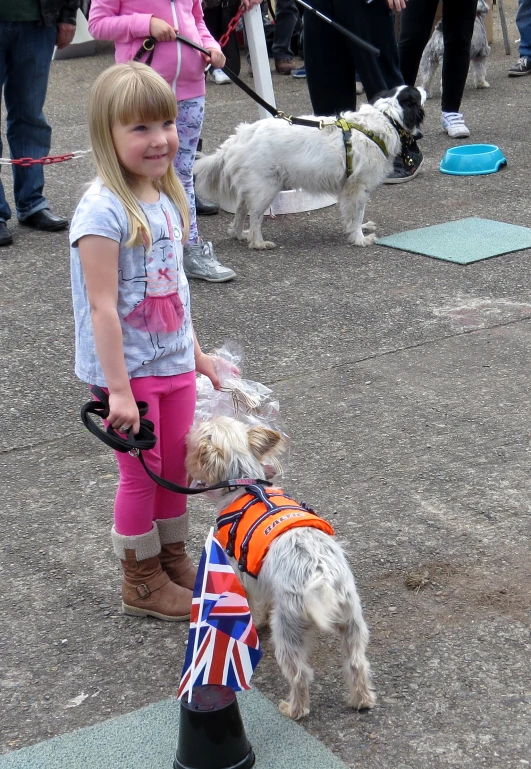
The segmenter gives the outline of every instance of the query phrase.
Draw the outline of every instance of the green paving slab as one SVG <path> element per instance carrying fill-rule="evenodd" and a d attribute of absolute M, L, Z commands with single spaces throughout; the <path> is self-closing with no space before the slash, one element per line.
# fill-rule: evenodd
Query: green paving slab
<path fill-rule="evenodd" d="M 175 698 L 151 705 L 123 716 L 108 720 L 98 725 L 78 730 L 0 757 L 0 769 L 172 769 L 177 747 L 180 705 Z M 292 721 L 282 716 L 274 705 L 255 689 L 237 696 L 246 732 L 256 754 L 255 769 L 347 769 L 345 765 L 321 743 Z"/>
<path fill-rule="evenodd" d="M 531 248 L 531 229 L 484 218 L 472 217 L 437 225 L 406 231 L 378 239 L 377 244 L 459 264 L 468 264 L 503 254 Z"/>

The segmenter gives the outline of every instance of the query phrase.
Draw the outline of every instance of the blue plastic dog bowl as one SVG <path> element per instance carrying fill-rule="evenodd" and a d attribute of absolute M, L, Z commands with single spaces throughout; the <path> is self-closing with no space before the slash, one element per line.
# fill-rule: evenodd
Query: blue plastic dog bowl
<path fill-rule="evenodd" d="M 490 174 L 498 171 L 501 165 L 506 165 L 507 161 L 499 147 L 495 145 L 483 144 L 469 144 L 450 148 L 446 152 L 440 164 L 440 172 L 452 175 L 481 175 Z"/>

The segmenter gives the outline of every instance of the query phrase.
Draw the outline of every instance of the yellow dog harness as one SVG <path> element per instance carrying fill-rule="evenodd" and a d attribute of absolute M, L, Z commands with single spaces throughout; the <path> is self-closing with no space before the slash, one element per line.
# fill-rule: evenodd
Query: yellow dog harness
<path fill-rule="evenodd" d="M 288 497 L 278 488 L 266 489 L 260 486 L 252 485 L 246 487 L 247 493 L 223 509 L 216 522 L 218 529 L 217 538 L 229 556 L 237 558 L 239 570 L 257 578 L 264 558 L 273 540 L 288 529 L 303 526 L 315 527 L 330 535 L 334 534 L 333 527 L 304 503 L 299 503 Z"/>
<path fill-rule="evenodd" d="M 343 118 L 340 118 L 335 121 L 335 125 L 343 131 L 343 137 L 346 154 L 346 169 L 347 177 L 352 176 L 352 129 L 356 130 L 362 133 L 374 142 L 380 149 L 386 158 L 390 156 L 385 143 L 375 132 L 359 124 L 347 120 Z"/>

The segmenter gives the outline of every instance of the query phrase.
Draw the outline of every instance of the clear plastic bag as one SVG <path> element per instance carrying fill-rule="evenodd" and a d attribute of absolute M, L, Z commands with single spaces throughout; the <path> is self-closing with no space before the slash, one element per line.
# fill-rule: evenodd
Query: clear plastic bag
<path fill-rule="evenodd" d="M 221 390 L 215 390 L 210 380 L 204 374 L 197 377 L 197 399 L 195 421 L 202 421 L 218 416 L 230 416 L 250 425 L 262 425 L 278 431 L 282 434 L 285 444 L 285 448 L 280 463 L 285 470 L 288 461 L 290 440 L 285 431 L 283 421 L 280 415 L 280 405 L 271 388 L 255 381 L 246 379 L 241 376 L 243 357 L 243 349 L 239 344 L 230 341 L 210 353 L 214 358 L 214 365 L 221 382 Z"/>

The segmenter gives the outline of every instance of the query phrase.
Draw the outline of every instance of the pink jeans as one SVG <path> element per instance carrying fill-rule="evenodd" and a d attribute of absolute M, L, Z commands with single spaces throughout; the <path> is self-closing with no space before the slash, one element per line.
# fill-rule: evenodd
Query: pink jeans
<path fill-rule="evenodd" d="M 155 448 L 142 453 L 147 465 L 155 474 L 180 485 L 187 485 L 187 475 L 185 467 L 185 440 L 193 421 L 195 411 L 196 395 L 195 371 L 173 376 L 136 378 L 131 380 L 131 388 L 136 401 L 147 401 L 149 408 L 146 417 L 154 423 L 154 431 L 158 439 Z M 126 536 L 135 536 L 151 531 L 153 520 L 177 517 L 186 513 L 187 497 L 160 487 L 147 475 L 138 458 L 125 453 L 115 452 L 119 468 L 120 478 L 114 506 L 114 522 L 117 533 Z"/>

